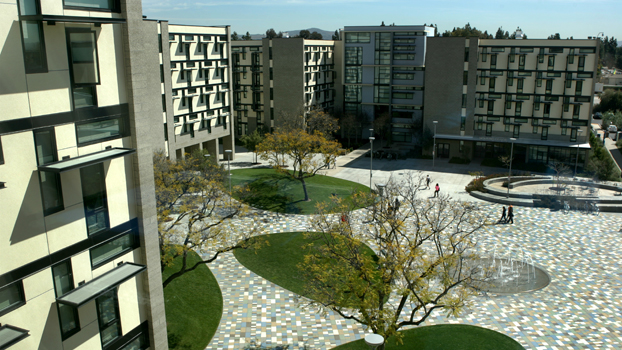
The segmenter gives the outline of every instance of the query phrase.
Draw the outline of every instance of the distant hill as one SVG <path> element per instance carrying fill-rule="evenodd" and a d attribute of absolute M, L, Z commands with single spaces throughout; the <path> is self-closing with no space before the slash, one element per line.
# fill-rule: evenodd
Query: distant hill
<path fill-rule="evenodd" d="M 321 34 L 322 34 L 323 40 L 331 40 L 334 33 L 334 29 L 333 31 L 328 31 L 317 28 L 308 28 L 308 29 L 311 33 L 315 31 Z M 288 32 L 290 37 L 294 37 L 299 34 L 301 30 L 305 30 L 303 29 L 295 29 L 297 30 L 293 30 L 283 31 L 284 32 Z M 252 41 L 253 40 L 257 40 L 261 39 L 265 36 L 265 32 L 261 34 L 251 34 Z M 278 34 L 278 29 L 277 32 Z"/>

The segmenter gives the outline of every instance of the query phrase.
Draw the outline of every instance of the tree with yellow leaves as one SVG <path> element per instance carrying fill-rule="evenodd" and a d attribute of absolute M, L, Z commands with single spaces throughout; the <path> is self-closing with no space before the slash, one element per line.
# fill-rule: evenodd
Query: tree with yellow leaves
<path fill-rule="evenodd" d="M 163 153 L 154 154 L 154 170 L 161 264 L 161 269 L 172 265 L 174 258 L 182 257 L 181 268 L 170 275 L 163 283 L 164 288 L 175 279 L 203 264 L 207 264 L 217 259 L 220 254 L 239 248 L 257 247 L 261 241 L 250 239 L 262 231 L 255 224 L 248 207 L 241 202 L 230 200 L 227 186 L 225 172 L 216 162 L 215 157 L 207 157 L 203 151 L 197 151 L 183 159 L 172 161 L 166 158 Z M 208 258 L 189 266 L 187 262 L 187 254 L 191 249 Z M 236 188 L 240 195 L 244 194 L 244 188 Z"/>
<path fill-rule="evenodd" d="M 347 319 L 351 319 L 365 326 L 373 332 L 387 338 L 393 336 L 399 338 L 398 330 L 405 326 L 421 325 L 435 310 L 445 311 L 449 315 L 457 315 L 467 307 L 469 300 L 477 291 L 478 282 L 490 274 L 480 267 L 477 251 L 477 232 L 489 223 L 487 215 L 473 203 L 454 201 L 448 196 L 432 199 L 421 199 L 418 195 L 419 190 L 425 188 L 424 177 L 411 173 L 401 182 L 390 180 L 382 196 L 366 193 L 355 194 L 352 201 L 347 202 L 335 199 L 340 212 L 334 215 L 334 208 L 328 211 L 328 205 L 319 206 L 319 214 L 313 224 L 313 230 L 321 233 L 324 245 L 308 246 L 305 261 L 298 268 L 306 274 L 308 295 L 312 298 L 307 305 L 333 311 Z M 352 208 L 368 205 L 368 217 L 359 221 Z M 364 244 L 373 247 L 376 255 L 364 254 Z"/>
<path fill-rule="evenodd" d="M 301 182 L 304 191 L 305 201 L 309 201 L 309 197 L 305 181 L 305 179 L 315 176 L 319 171 L 328 167 L 336 161 L 341 145 L 335 141 L 327 140 L 322 133 L 317 132 L 312 135 L 301 129 L 292 129 L 290 130 L 278 130 L 271 134 L 266 135 L 265 139 L 257 147 L 257 152 L 262 160 L 267 160 L 276 171 Z M 292 162 L 292 167 L 291 171 L 286 168 L 286 158 Z"/>

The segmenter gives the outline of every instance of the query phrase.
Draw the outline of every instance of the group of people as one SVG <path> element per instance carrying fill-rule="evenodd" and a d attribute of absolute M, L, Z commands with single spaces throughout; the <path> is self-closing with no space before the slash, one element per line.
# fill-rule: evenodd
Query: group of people
<path fill-rule="evenodd" d="M 499 223 L 510 223 L 514 224 L 514 219 L 513 221 L 514 215 L 513 205 L 509 205 L 507 209 L 507 218 L 506 215 L 506 208 L 507 207 L 503 206 L 502 211 L 502 215 L 499 221 Z"/>
<path fill-rule="evenodd" d="M 440 189 L 440 187 L 438 183 L 437 183 L 435 187 L 434 197 L 441 196 L 439 195 Z M 431 180 L 428 174 L 426 177 L 426 189 L 428 189 L 430 188 L 430 184 Z"/>

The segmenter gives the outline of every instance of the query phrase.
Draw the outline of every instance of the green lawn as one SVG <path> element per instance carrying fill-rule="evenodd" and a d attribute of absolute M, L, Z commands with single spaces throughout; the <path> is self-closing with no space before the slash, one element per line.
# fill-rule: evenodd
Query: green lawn
<path fill-rule="evenodd" d="M 244 184 L 248 184 L 253 194 L 247 202 L 251 206 L 271 211 L 285 213 L 312 214 L 316 212 L 316 202 L 330 202 L 331 196 L 335 193 L 338 197 L 346 198 L 356 191 L 369 191 L 368 186 L 349 181 L 321 175 L 314 176 L 305 180 L 310 200 L 305 203 L 303 186 L 300 181 L 294 180 L 285 175 L 277 173 L 274 169 L 267 169 L 240 169 L 231 171 L 231 178 L 233 186 Z"/>
<path fill-rule="evenodd" d="M 524 350 L 524 348 L 515 340 L 501 333 L 491 330 L 479 327 L 467 325 L 436 325 L 410 329 L 403 332 L 403 345 L 397 345 L 394 339 L 389 339 L 385 346 L 385 350 L 498 350 Z M 363 339 L 332 348 L 335 350 L 369 350 Z"/>
<path fill-rule="evenodd" d="M 201 350 L 206 348 L 217 329 L 222 315 L 223 306 L 222 295 L 215 277 L 207 266 L 203 265 L 194 270 L 176 279 L 167 286 L 164 290 L 169 349 Z M 182 260 L 179 258 L 174 261 L 174 265 L 164 270 L 163 275 L 163 281 L 174 271 L 178 270 Z M 187 260 L 189 265 L 201 260 L 197 253 L 191 251 Z"/>
<path fill-rule="evenodd" d="M 297 266 L 303 262 L 305 254 L 302 246 L 312 242 L 318 245 L 323 243 L 321 240 L 314 240 L 312 235 L 306 238 L 304 232 L 285 232 L 260 236 L 270 244 L 262 247 L 256 250 L 246 249 L 248 250 L 240 249 L 234 251 L 235 256 L 241 264 L 258 275 L 276 284 L 297 294 L 305 296 L 305 281 Z M 367 247 L 367 252 L 373 255 L 373 251 Z"/>

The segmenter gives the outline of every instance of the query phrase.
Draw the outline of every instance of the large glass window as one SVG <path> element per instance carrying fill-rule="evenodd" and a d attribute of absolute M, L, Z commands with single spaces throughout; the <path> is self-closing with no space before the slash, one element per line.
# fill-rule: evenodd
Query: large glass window
<path fill-rule="evenodd" d="M 390 84 L 390 67 L 375 67 L 375 84 Z"/>
<path fill-rule="evenodd" d="M 88 8 L 89 9 L 106 11 L 117 12 L 119 11 L 118 0 L 64 0 L 64 7 Z"/>
<path fill-rule="evenodd" d="M 92 267 L 96 267 L 117 257 L 126 253 L 134 248 L 134 237 L 132 233 L 128 233 L 120 237 L 105 243 L 97 247 L 90 250 L 90 254 L 91 262 Z"/>
<path fill-rule="evenodd" d="M 375 33 L 375 49 L 381 51 L 387 51 L 391 49 L 391 33 Z"/>
<path fill-rule="evenodd" d="M 72 90 L 74 107 L 75 109 L 94 106 L 97 106 L 96 91 L 95 85 L 100 84 L 96 42 L 96 32 L 70 29 L 67 29 L 67 39 L 72 80 Z"/>
<path fill-rule="evenodd" d="M 20 306 L 25 304 L 25 300 L 22 281 L 21 280 L 4 287 L 0 288 L 0 316 Z"/>
<path fill-rule="evenodd" d="M 78 145 L 81 145 L 94 142 L 98 142 L 102 140 L 117 138 L 124 136 L 124 131 L 125 127 L 123 117 L 111 119 L 80 124 L 76 124 L 76 132 Z"/>
<path fill-rule="evenodd" d="M 82 186 L 83 198 L 88 234 L 90 235 L 101 231 L 109 227 L 108 218 L 107 201 L 105 181 L 105 175 L 102 162 L 80 169 Z"/>
<path fill-rule="evenodd" d="M 390 52 L 380 51 L 376 51 L 375 54 L 375 64 L 382 65 L 386 65 L 390 64 L 390 60 L 391 54 Z"/>
<path fill-rule="evenodd" d="M 64 209 L 60 176 L 61 174 L 41 171 L 39 173 L 43 205 L 44 215 L 49 215 L 55 213 Z M 57 155 L 54 128 L 49 128 L 35 131 L 34 133 L 37 162 L 39 166 L 57 161 Z"/>
<path fill-rule="evenodd" d="M 346 47 L 345 52 L 345 65 L 361 65 L 362 63 L 362 47 Z"/>
<path fill-rule="evenodd" d="M 21 30 L 23 46 L 24 61 L 26 73 L 42 73 L 47 72 L 47 62 L 45 44 L 43 33 L 43 24 L 39 21 L 21 21 Z"/>
<path fill-rule="evenodd" d="M 344 88 L 345 89 L 344 98 L 346 102 L 361 102 L 361 86 L 353 85 L 345 85 Z"/>
<path fill-rule="evenodd" d="M 362 67 L 346 67 L 345 70 L 345 83 L 348 84 L 354 84 L 361 83 L 362 81 Z"/>
<path fill-rule="evenodd" d="M 55 265 L 52 269 L 55 292 L 57 298 L 69 292 L 74 289 L 74 285 L 72 271 L 71 260 L 67 259 L 59 264 Z M 68 305 L 57 303 L 58 312 L 61 329 L 61 333 L 63 340 L 78 332 L 80 327 L 77 308 Z"/>
<path fill-rule="evenodd" d="M 414 60 L 415 58 L 415 54 L 407 53 L 394 53 L 393 55 L 393 59 L 396 60 Z"/>
<path fill-rule="evenodd" d="M 388 86 L 375 86 L 374 89 L 374 103 L 390 103 L 390 87 Z"/>
<path fill-rule="evenodd" d="M 370 41 L 371 36 L 369 32 L 352 32 L 348 33 L 345 33 L 345 42 L 348 43 L 369 43 Z"/>
<path fill-rule="evenodd" d="M 119 314 L 119 309 L 116 288 L 106 293 L 96 299 L 97 309 L 102 347 L 105 347 L 121 335 L 121 324 Z"/>

